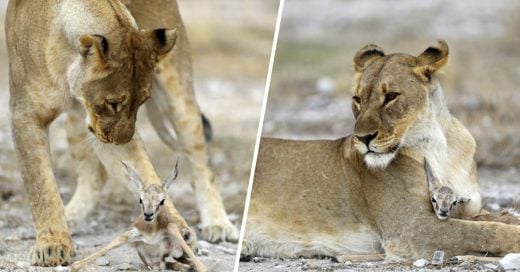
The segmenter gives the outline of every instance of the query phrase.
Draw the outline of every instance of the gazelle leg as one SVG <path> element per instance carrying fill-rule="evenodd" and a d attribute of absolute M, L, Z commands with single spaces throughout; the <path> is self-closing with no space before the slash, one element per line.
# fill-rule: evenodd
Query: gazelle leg
<path fill-rule="evenodd" d="M 171 236 L 175 238 L 176 242 L 180 243 L 181 246 L 185 254 L 187 254 L 193 264 L 195 271 L 199 272 L 203 272 L 208 271 L 207 269 L 201 261 L 196 257 L 191 248 L 185 241 L 178 227 L 174 223 L 170 223 L 169 225 L 168 223 L 168 230 Z"/>
<path fill-rule="evenodd" d="M 132 230 L 130 230 L 122 234 L 113 240 L 98 251 L 79 261 L 74 262 L 71 266 L 71 272 L 78 271 L 88 264 L 88 263 L 105 254 L 109 251 L 122 245 L 128 241 L 128 240 L 132 235 Z"/>
<path fill-rule="evenodd" d="M 151 262 L 145 257 L 147 256 L 144 256 L 139 248 L 137 248 L 137 252 L 139 257 L 141 260 L 145 265 L 148 269 L 152 269 L 152 266 L 150 264 Z"/>

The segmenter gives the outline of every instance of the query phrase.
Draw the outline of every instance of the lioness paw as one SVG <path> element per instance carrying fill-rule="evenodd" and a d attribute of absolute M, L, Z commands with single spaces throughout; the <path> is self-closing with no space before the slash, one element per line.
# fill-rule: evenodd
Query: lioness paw
<path fill-rule="evenodd" d="M 238 231 L 234 225 L 226 218 L 220 222 L 215 222 L 214 224 L 210 224 L 201 226 L 202 232 L 202 238 L 212 243 L 216 243 L 221 241 L 225 241 L 234 242 L 238 241 L 239 235 Z"/>
<path fill-rule="evenodd" d="M 31 248 L 30 253 L 30 257 L 31 265 L 38 266 L 54 266 L 61 265 L 69 263 L 73 254 L 73 250 L 71 244 L 67 243 L 47 241 L 48 242 L 38 242 Z"/>

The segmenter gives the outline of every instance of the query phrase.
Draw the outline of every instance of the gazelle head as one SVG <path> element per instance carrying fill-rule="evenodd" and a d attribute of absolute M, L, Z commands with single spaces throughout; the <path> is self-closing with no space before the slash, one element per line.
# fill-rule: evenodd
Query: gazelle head
<path fill-rule="evenodd" d="M 460 207 L 461 205 L 470 201 L 470 199 L 458 195 L 449 187 L 441 184 L 438 178 L 434 176 L 431 167 L 426 158 L 424 160 L 424 167 L 426 174 L 430 195 L 430 199 L 435 213 L 439 220 L 447 220 L 450 216 L 450 212 Z"/>
<path fill-rule="evenodd" d="M 137 187 L 139 191 L 139 201 L 144 218 L 144 222 L 149 224 L 154 222 L 161 210 L 164 204 L 165 200 L 167 196 L 167 190 L 175 180 L 178 174 L 178 160 L 176 163 L 174 168 L 167 177 L 162 185 L 154 184 L 144 185 L 143 181 L 137 172 L 131 165 L 124 161 L 122 161 L 129 175 L 130 179 L 134 182 Z"/>

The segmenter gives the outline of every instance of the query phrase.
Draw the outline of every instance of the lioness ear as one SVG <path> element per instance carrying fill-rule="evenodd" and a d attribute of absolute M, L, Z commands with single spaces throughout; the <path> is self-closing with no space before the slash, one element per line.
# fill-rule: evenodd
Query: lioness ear
<path fill-rule="evenodd" d="M 83 57 L 91 59 L 96 62 L 96 64 L 102 65 L 102 67 L 106 67 L 108 65 L 107 58 L 108 48 L 108 44 L 107 40 L 104 36 L 98 35 L 82 35 L 80 38 L 80 52 Z"/>
<path fill-rule="evenodd" d="M 385 54 L 383 50 L 379 47 L 378 46 L 373 44 L 369 44 L 360 49 L 356 54 L 353 61 L 353 65 L 356 72 L 362 72 L 369 64 L 375 60 L 385 56 Z"/>
<path fill-rule="evenodd" d="M 417 74 L 423 77 L 429 81 L 431 78 L 432 74 L 442 67 L 447 63 L 449 53 L 449 49 L 447 43 L 441 40 L 440 40 L 426 49 L 426 50 L 417 57 L 418 62 L 418 66 L 414 69 Z"/>
<path fill-rule="evenodd" d="M 177 29 L 168 29 L 160 28 L 162 29 L 157 29 L 150 31 L 145 31 L 145 35 L 147 35 L 150 40 L 153 49 L 156 53 L 159 60 L 160 59 L 165 56 L 168 52 L 172 50 L 176 42 L 177 36 Z"/>

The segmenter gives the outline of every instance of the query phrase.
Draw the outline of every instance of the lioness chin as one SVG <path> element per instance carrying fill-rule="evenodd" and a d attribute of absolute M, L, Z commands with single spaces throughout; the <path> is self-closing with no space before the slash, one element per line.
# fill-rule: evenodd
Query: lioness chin
<path fill-rule="evenodd" d="M 390 258 L 412 258 L 429 257 L 437 250 L 444 250 L 447 256 L 484 252 L 497 255 L 520 251 L 520 227 L 496 222 L 478 222 L 453 219 L 446 221 L 438 221 L 432 210 L 423 165 L 424 157 L 428 160 L 434 173 L 448 181 L 455 193 L 471 198 L 461 216 L 468 218 L 479 215 L 482 211 L 474 158 L 475 142 L 471 135 L 448 111 L 441 86 L 434 74 L 446 64 L 449 51 L 446 42 L 439 41 L 417 56 L 405 54 L 386 54 L 377 45 L 366 45 L 354 56 L 355 84 L 352 107 L 356 120 L 353 135 L 335 140 L 299 141 L 263 138 L 260 145 L 245 236 L 248 246 L 241 254 L 280 257 L 337 256 L 384 253 Z"/>

